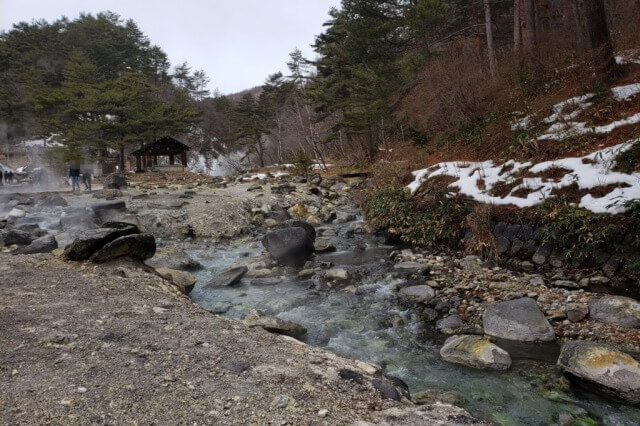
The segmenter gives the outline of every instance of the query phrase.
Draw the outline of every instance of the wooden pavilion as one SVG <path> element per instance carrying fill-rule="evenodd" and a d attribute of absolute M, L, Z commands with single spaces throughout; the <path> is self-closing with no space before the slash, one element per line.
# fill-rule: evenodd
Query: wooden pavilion
<path fill-rule="evenodd" d="M 166 169 L 184 170 L 187 165 L 187 153 L 191 148 L 174 138 L 166 136 L 131 153 L 136 159 L 136 170 L 139 172 L 149 169 L 161 168 Z M 168 157 L 168 163 L 160 161 L 165 164 L 159 164 L 158 157 Z M 176 157 L 179 157 L 180 164 L 176 164 Z"/>

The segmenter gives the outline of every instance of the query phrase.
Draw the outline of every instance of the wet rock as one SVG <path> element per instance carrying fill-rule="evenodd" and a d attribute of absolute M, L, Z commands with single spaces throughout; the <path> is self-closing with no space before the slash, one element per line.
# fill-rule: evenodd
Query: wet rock
<path fill-rule="evenodd" d="M 286 335 L 297 338 L 305 335 L 307 331 L 305 327 L 291 321 L 285 320 L 277 317 L 264 315 L 259 311 L 254 309 L 243 320 L 244 324 L 250 327 L 259 327 L 273 333 Z"/>
<path fill-rule="evenodd" d="M 334 252 L 337 250 L 335 246 L 327 240 L 322 238 L 321 239 L 317 239 L 314 244 L 316 254 L 317 253 L 325 253 Z"/>
<path fill-rule="evenodd" d="M 36 239 L 29 245 L 19 249 L 14 252 L 16 254 L 27 254 L 48 253 L 54 250 L 58 247 L 57 241 L 53 235 L 46 235 Z"/>
<path fill-rule="evenodd" d="M 191 258 L 183 251 L 171 248 L 162 248 L 157 250 L 153 258 L 149 259 L 146 263 L 150 266 L 156 268 L 165 267 L 171 269 L 190 271 L 194 271 L 202 269 L 203 267 L 199 262 Z"/>
<path fill-rule="evenodd" d="M 349 279 L 349 275 L 347 271 L 344 269 L 339 268 L 336 268 L 326 271 L 325 277 L 330 280 L 346 281 Z"/>
<path fill-rule="evenodd" d="M 548 247 L 543 245 L 539 247 L 535 253 L 532 258 L 532 261 L 537 265 L 542 265 L 547 262 L 547 257 L 550 255 L 551 251 Z"/>
<path fill-rule="evenodd" d="M 594 299 L 589 302 L 589 316 L 593 319 L 604 323 L 616 325 L 625 328 L 640 328 L 640 302 L 631 298 L 620 296 L 604 296 L 598 299 Z"/>
<path fill-rule="evenodd" d="M 571 303 L 566 306 L 565 311 L 567 317 L 570 321 L 575 323 L 583 320 L 589 313 L 589 309 L 587 304 L 581 303 Z"/>
<path fill-rule="evenodd" d="M 414 302 L 427 303 L 435 297 L 435 293 L 434 289 L 429 286 L 425 285 L 418 285 L 416 286 L 411 286 L 402 288 L 399 292 L 399 296 L 404 299 Z"/>
<path fill-rule="evenodd" d="M 529 297 L 497 303 L 487 306 L 483 316 L 483 324 L 486 335 L 510 340 L 521 341 L 550 341 L 555 340 L 555 334 L 553 329 L 535 301 Z"/>
<path fill-rule="evenodd" d="M 254 185 L 250 185 L 247 189 L 247 192 L 251 192 L 260 191 L 262 190 L 262 186 L 258 184 L 252 184 Z"/>
<path fill-rule="evenodd" d="M 240 282 L 240 281 L 248 271 L 248 268 L 245 266 L 241 266 L 228 269 L 220 273 L 206 284 L 207 287 L 223 287 L 232 286 Z"/>
<path fill-rule="evenodd" d="M 456 406 L 460 406 L 464 404 L 465 400 L 463 395 L 455 391 L 449 391 L 442 389 L 429 389 L 412 394 L 412 401 L 418 405 L 431 405 L 439 402 L 444 404 L 448 404 Z"/>
<path fill-rule="evenodd" d="M 290 227 L 273 231 L 266 234 L 262 239 L 262 243 L 271 256 L 284 266 L 300 267 L 311 257 L 315 249 L 313 243 L 305 229 L 300 227 Z"/>
<path fill-rule="evenodd" d="M 456 315 L 450 315 L 436 322 L 436 329 L 441 332 L 447 334 L 454 334 L 457 330 L 463 326 L 463 323 L 460 317 Z"/>
<path fill-rule="evenodd" d="M 334 221 L 335 223 L 340 224 L 351 222 L 356 220 L 356 215 L 351 213 L 343 212 L 339 211 L 337 212 L 336 213 L 336 217 Z"/>
<path fill-rule="evenodd" d="M 15 219 L 24 217 L 26 214 L 25 210 L 17 208 L 12 208 L 6 216 L 7 219 Z"/>
<path fill-rule="evenodd" d="M 380 393 L 384 398 L 399 401 L 401 400 L 401 395 L 393 384 L 388 380 L 384 378 L 377 378 L 372 380 L 372 384 Z"/>
<path fill-rule="evenodd" d="M 594 388 L 604 395 L 633 404 L 640 404 L 640 365 L 634 358 L 629 355 L 602 344 L 585 341 L 572 341 L 564 344 L 558 361 L 558 367 L 569 379 L 582 385 L 587 385 L 590 389 Z"/>
<path fill-rule="evenodd" d="M 30 245 L 36 238 L 29 232 L 24 231 L 16 229 L 11 229 L 7 230 L 3 230 L 1 236 L 2 236 L 2 240 L 5 246 L 9 246 L 13 245 L 24 246 Z"/>
<path fill-rule="evenodd" d="M 197 281 L 195 277 L 188 272 L 175 270 L 168 268 L 157 268 L 156 272 L 172 282 L 183 294 L 189 294 L 193 289 Z"/>
<path fill-rule="evenodd" d="M 470 335 L 465 335 L 461 336 L 453 336 L 446 340 L 445 345 L 440 349 L 440 354 L 445 361 L 479 369 L 496 370 L 504 371 L 509 369 L 511 365 L 511 357 L 506 351 L 491 343 L 489 339 L 478 336 Z"/>
<path fill-rule="evenodd" d="M 127 186 L 126 180 L 123 174 L 114 173 L 107 176 L 104 180 L 103 187 L 107 189 L 121 189 Z"/>
<path fill-rule="evenodd" d="M 67 245 L 64 251 L 65 258 L 76 261 L 89 259 L 95 252 L 105 245 L 118 238 L 129 235 L 135 234 L 137 230 L 133 227 L 127 227 L 123 228 L 102 228 L 84 231 L 71 244 Z"/>
<path fill-rule="evenodd" d="M 154 236 L 149 234 L 133 234 L 120 237 L 106 244 L 90 257 L 91 260 L 96 263 L 101 263 L 121 257 L 128 257 L 144 261 L 150 258 L 155 254 L 156 248 L 156 244 Z"/>

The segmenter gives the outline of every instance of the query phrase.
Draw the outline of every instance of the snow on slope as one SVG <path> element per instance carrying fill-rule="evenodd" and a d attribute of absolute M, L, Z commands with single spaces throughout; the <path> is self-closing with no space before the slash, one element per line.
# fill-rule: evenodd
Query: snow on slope
<path fill-rule="evenodd" d="M 640 143 L 640 139 L 597 151 L 583 157 L 553 160 L 533 165 L 529 162 L 521 163 L 511 160 L 503 164 L 495 165 L 492 161 L 478 162 L 444 162 L 429 168 L 413 172 L 415 179 L 408 187 L 414 194 L 425 181 L 440 176 L 449 176 L 456 179 L 449 187 L 458 189 L 459 194 L 468 196 L 479 202 L 498 205 L 514 205 L 522 208 L 534 206 L 553 196 L 551 191 L 576 184 L 581 189 L 590 189 L 610 185 L 623 185 L 628 187 L 614 189 L 600 199 L 588 194 L 582 197 L 579 206 L 596 213 L 619 213 L 624 211 L 623 203 L 628 200 L 640 198 L 640 173 L 627 174 L 612 171 L 617 154 L 630 148 L 633 143 Z M 542 174 L 552 168 L 560 168 L 568 170 L 559 180 L 541 177 L 526 177 L 503 198 L 489 194 L 498 183 L 515 183 L 518 174 Z M 528 192 L 525 198 L 512 195 L 523 188 Z"/>
<path fill-rule="evenodd" d="M 536 140 L 562 140 L 571 137 L 589 134 L 608 134 L 617 128 L 640 123 L 640 113 L 610 123 L 602 126 L 590 126 L 585 122 L 579 122 L 573 121 L 584 111 L 594 105 L 590 101 L 596 94 L 589 93 L 584 95 L 570 98 L 557 104 L 552 107 L 552 114 L 542 120 L 542 123 L 552 124 L 542 135 L 538 136 Z M 628 101 L 640 93 L 640 83 L 611 88 L 612 97 L 619 102 Z M 511 122 L 511 131 L 529 130 L 535 121 L 535 113 Z"/>

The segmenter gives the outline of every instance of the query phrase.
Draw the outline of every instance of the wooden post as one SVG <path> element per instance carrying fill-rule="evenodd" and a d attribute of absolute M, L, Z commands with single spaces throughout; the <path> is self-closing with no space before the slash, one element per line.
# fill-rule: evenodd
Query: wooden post
<path fill-rule="evenodd" d="M 158 165 L 157 156 L 158 155 L 153 155 L 153 162 L 154 166 L 157 166 Z"/>
<path fill-rule="evenodd" d="M 142 170 L 142 163 L 140 154 L 137 154 L 136 157 L 136 170 L 137 172 L 141 172 Z"/>
<path fill-rule="evenodd" d="M 184 169 L 187 165 L 187 158 L 186 151 L 183 151 L 181 154 L 181 160 L 183 168 Z"/>
<path fill-rule="evenodd" d="M 175 159 L 174 154 L 170 154 L 169 157 L 169 161 L 170 165 L 174 165 L 175 163 Z"/>

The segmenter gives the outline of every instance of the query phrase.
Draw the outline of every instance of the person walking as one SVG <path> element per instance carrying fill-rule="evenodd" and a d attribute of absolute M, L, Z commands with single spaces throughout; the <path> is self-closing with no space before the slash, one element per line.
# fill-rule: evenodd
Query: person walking
<path fill-rule="evenodd" d="M 91 172 L 89 169 L 85 169 L 83 172 L 82 177 L 84 186 L 86 191 L 91 191 Z"/>
<path fill-rule="evenodd" d="M 76 186 L 80 190 L 79 181 L 80 174 L 80 170 L 78 167 L 72 166 L 71 166 L 69 170 L 69 177 L 71 178 L 72 190 L 74 193 L 76 189 Z"/>

